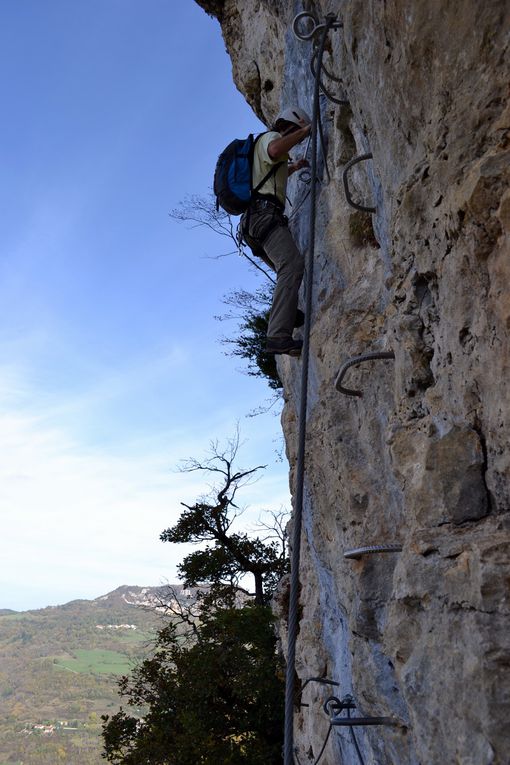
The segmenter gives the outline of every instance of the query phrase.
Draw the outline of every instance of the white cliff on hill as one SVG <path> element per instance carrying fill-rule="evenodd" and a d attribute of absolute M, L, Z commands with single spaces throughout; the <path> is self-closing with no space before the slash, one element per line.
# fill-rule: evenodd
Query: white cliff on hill
<path fill-rule="evenodd" d="M 296 719 L 295 740 L 300 764 L 315 762 L 330 725 L 322 705 L 329 694 L 354 696 L 357 714 L 393 716 L 396 727 L 357 727 L 358 752 L 348 729 L 334 729 L 321 761 L 322 765 L 370 763 L 380 765 L 502 765 L 509 762 L 510 676 L 510 245 L 510 53 L 510 6 L 507 0 L 391 0 L 300 2 L 277 0 L 200 0 L 200 5 L 218 17 L 232 62 L 235 82 L 259 116 L 270 126 L 281 105 L 294 101 L 310 108 L 313 80 L 309 65 L 313 43 L 294 38 L 291 21 L 300 10 L 336 14 L 343 27 L 330 31 L 324 66 L 342 82 L 324 80 L 327 87 L 345 96 L 348 106 L 321 99 L 330 181 L 321 160 L 314 277 L 299 629 L 296 672 L 302 684 L 311 677 L 328 677 L 341 685 L 328 687 L 314 681 L 305 686 Z M 293 488 L 300 389 L 300 360 L 280 361 L 286 400 L 283 421 Z M 346 372 L 344 386 L 363 390 L 363 397 L 346 397 L 333 387 L 338 368 L 352 356 L 379 350 L 394 351 L 395 360 L 367 362 Z M 350 158 L 369 153 L 374 157 L 356 164 L 349 174 L 352 197 L 377 211 L 373 214 L 353 209 L 346 201 L 341 174 Z M 304 252 L 308 244 L 309 208 L 306 200 L 290 224 Z M 361 546 L 399 544 L 403 551 L 345 559 L 344 552 Z M 295 208 L 308 190 L 293 177 L 290 187 Z M 285 609 L 280 607 L 281 629 L 285 637 Z"/>

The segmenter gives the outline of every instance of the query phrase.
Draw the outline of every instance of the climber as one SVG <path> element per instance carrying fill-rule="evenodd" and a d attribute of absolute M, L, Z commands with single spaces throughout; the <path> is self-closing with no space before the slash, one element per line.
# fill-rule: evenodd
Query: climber
<path fill-rule="evenodd" d="M 248 209 L 241 219 L 241 231 L 244 241 L 249 245 L 253 252 L 276 272 L 277 277 L 268 324 L 266 351 L 273 354 L 301 355 L 302 340 L 292 338 L 293 329 L 303 324 L 303 314 L 297 307 L 299 290 L 304 270 L 304 259 L 297 247 L 288 227 L 288 220 L 284 214 L 287 180 L 289 175 L 310 164 L 305 158 L 289 162 L 288 151 L 305 139 L 311 131 L 310 118 L 301 108 L 293 106 L 286 109 L 279 114 L 272 130 L 262 135 L 255 144 L 252 173 L 252 188 L 256 187 L 272 168 L 277 168 L 258 191 L 254 193 Z"/>

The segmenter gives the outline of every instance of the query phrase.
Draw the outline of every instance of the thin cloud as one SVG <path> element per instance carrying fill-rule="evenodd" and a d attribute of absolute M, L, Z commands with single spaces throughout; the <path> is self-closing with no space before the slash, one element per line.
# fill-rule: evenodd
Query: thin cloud
<path fill-rule="evenodd" d="M 33 413 L 26 408 L 0 413 L 0 510 L 2 517 L 2 535 L 0 545 L 3 563 L 0 587 L 4 595 L 0 607 L 29 608 L 81 597 L 95 597 L 124 583 L 154 585 L 165 579 L 176 581 L 176 566 L 191 547 L 164 545 L 159 540 L 159 533 L 178 519 L 182 501 L 193 501 L 206 491 L 207 476 L 181 473 L 176 469 L 181 459 L 193 455 L 201 456 L 207 449 L 206 429 L 196 426 L 186 432 L 180 427 L 136 440 L 105 449 L 79 440 L 54 416 L 45 411 Z M 250 523 L 264 508 L 275 508 L 286 502 L 286 475 L 266 475 L 247 489 L 242 499 L 250 506 L 242 522 Z M 247 446 L 241 457 L 244 464 L 261 462 Z M 231 435 L 231 420 L 219 422 L 215 433 Z M 72 399 L 61 409 L 69 411 L 74 405 Z M 17 378 L 11 369 L 11 383 Z"/>
<path fill-rule="evenodd" d="M 48 590 L 61 591 L 63 575 L 71 597 L 84 590 L 84 572 L 110 573 L 117 585 L 136 579 L 142 583 L 158 583 L 153 577 L 175 577 L 175 565 L 183 554 L 175 548 L 164 548 L 158 539 L 159 532 L 165 527 L 178 504 L 182 490 L 181 481 L 169 477 L 167 465 L 159 455 L 133 458 L 118 458 L 108 454 L 94 453 L 74 442 L 56 428 L 49 428 L 35 418 L 21 415 L 1 416 L 2 450 L 0 461 L 0 506 L 2 510 L 2 531 L 3 585 L 11 590 L 21 581 L 44 581 Z"/>

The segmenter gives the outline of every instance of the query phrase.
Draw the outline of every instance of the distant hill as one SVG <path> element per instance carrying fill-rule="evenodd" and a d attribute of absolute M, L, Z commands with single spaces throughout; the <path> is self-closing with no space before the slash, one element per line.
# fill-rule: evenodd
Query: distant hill
<path fill-rule="evenodd" d="M 0 610 L 0 765 L 54 765 L 59 762 L 81 765 L 99 765 L 105 762 L 101 757 L 101 714 L 113 714 L 120 706 L 121 700 L 117 693 L 117 680 L 150 652 L 151 638 L 166 618 L 164 604 L 175 598 L 194 601 L 194 592 L 174 584 L 172 594 L 169 587 L 122 586 L 93 600 L 75 600 L 63 605 L 22 612 L 5 609 Z"/>
<path fill-rule="evenodd" d="M 92 601 L 80 601 L 83 602 L 90 602 L 96 604 L 106 604 L 106 608 L 110 608 L 112 604 L 155 608 L 157 610 L 165 610 L 160 603 L 168 604 L 173 598 L 174 593 L 179 600 L 185 600 L 194 599 L 196 590 L 195 588 L 185 588 L 181 585 L 169 585 L 158 587 L 125 586 L 120 587 L 109 593 L 99 597 Z"/>

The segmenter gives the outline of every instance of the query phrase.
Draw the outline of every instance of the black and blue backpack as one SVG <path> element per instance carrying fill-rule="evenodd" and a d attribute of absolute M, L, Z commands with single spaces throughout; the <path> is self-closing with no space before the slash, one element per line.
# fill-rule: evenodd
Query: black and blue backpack
<path fill-rule="evenodd" d="M 215 169 L 213 190 L 216 197 L 216 209 L 220 208 L 232 215 L 240 215 L 246 211 L 253 196 L 277 170 L 282 163 L 276 163 L 256 187 L 252 188 L 252 172 L 254 149 L 257 141 L 263 133 L 255 137 L 251 134 L 245 139 L 237 139 L 231 142 L 219 156 Z"/>

